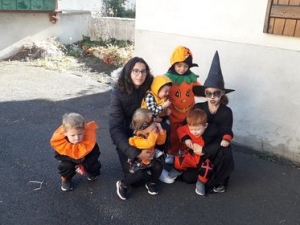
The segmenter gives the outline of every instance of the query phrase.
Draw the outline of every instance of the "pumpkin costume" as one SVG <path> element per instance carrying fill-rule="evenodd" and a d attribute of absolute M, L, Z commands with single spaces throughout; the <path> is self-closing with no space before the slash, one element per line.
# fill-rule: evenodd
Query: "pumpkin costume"
<path fill-rule="evenodd" d="M 98 127 L 97 123 L 93 121 L 85 124 L 85 128 L 83 140 L 79 144 L 74 144 L 70 143 L 65 135 L 64 130 L 62 125 L 55 131 L 50 141 L 51 146 L 55 149 L 55 158 L 60 161 L 58 168 L 59 172 L 63 179 L 71 180 L 74 175 L 77 167 L 83 167 L 89 176 L 95 177 L 100 175 L 100 171 L 101 165 L 100 161 L 97 160 L 100 155 L 100 151 L 98 145 L 96 141 L 96 131 Z"/>
<path fill-rule="evenodd" d="M 168 154 L 173 155 L 177 153 L 179 149 L 183 147 L 180 143 L 178 136 L 176 132 L 177 128 L 182 124 L 191 108 L 195 105 L 195 96 L 192 90 L 194 86 L 202 85 L 196 80 L 199 76 L 193 73 L 190 69 L 192 67 L 199 66 L 191 61 L 193 60 L 191 51 L 187 48 L 183 46 L 179 46 L 175 48 L 175 49 L 170 58 L 171 66 L 166 74 L 172 81 L 172 86 L 169 94 L 169 98 L 172 103 L 171 108 L 171 114 L 169 115 L 170 125 L 171 126 L 170 139 L 171 145 Z M 180 62 L 185 62 L 189 67 L 186 73 L 181 75 L 176 72 L 174 67 L 176 63 Z"/>

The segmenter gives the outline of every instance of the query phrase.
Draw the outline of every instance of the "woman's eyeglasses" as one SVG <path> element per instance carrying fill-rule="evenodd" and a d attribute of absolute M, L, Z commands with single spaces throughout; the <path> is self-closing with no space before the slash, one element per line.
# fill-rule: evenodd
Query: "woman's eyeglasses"
<path fill-rule="evenodd" d="M 147 70 L 143 70 L 133 69 L 132 72 L 135 76 L 138 76 L 139 74 L 143 75 L 143 76 L 147 74 Z"/>
<path fill-rule="evenodd" d="M 205 96 L 208 98 L 214 98 L 212 97 L 219 98 L 221 96 L 222 92 L 223 91 L 217 91 L 213 92 L 205 91 Z"/>

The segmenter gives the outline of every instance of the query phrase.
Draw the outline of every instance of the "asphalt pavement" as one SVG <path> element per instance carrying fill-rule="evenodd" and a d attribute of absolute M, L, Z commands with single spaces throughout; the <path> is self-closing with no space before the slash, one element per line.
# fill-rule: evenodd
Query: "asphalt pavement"
<path fill-rule="evenodd" d="M 118 225 L 137 224 L 165 224 L 180 225 L 184 224 L 227 225 L 295 225 L 300 224 L 300 170 L 289 165 L 278 164 L 243 153 L 248 150 L 240 146 L 234 146 L 235 170 L 231 177 L 229 186 L 226 192 L 222 194 L 210 194 L 204 197 L 196 195 L 194 186 L 177 181 L 173 184 L 159 184 L 159 195 L 153 196 L 149 195 L 144 187 L 130 188 L 130 198 L 126 201 L 120 200 L 116 194 L 115 182 L 123 177 L 116 152 L 109 135 L 108 126 L 108 112 L 110 93 L 110 85 L 102 84 L 86 77 L 81 77 L 69 72 L 56 72 L 37 67 L 31 67 L 24 63 L 12 64 L 0 62 L 0 210 L 0 225 L 31 225 L 40 224 L 49 225 L 114 224 Z M 55 129 L 60 125 L 62 114 L 72 111 L 80 113 L 88 120 L 95 120 L 100 127 L 98 131 L 98 142 L 102 153 L 100 157 L 103 166 L 100 178 L 94 182 L 87 181 L 86 177 L 76 175 L 74 182 L 75 187 L 73 191 L 65 193 L 60 190 L 60 178 L 57 172 L 57 162 L 54 158 L 54 151 L 50 146 L 49 141 Z"/>

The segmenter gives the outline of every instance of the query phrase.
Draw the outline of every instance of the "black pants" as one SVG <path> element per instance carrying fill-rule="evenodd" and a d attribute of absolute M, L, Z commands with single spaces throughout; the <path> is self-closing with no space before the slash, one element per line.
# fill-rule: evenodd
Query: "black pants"
<path fill-rule="evenodd" d="M 164 152 L 165 153 L 167 153 L 170 147 L 170 126 L 169 122 L 166 121 L 169 121 L 167 117 L 162 119 L 164 120 L 161 123 L 162 128 L 165 130 L 166 130 L 166 140 L 164 144 L 162 145 L 157 145 L 156 148 Z"/>
<path fill-rule="evenodd" d="M 81 163 L 77 160 L 73 160 L 67 157 L 63 157 L 66 159 L 61 159 L 58 166 L 59 174 L 68 180 L 72 179 L 72 178 L 76 173 L 75 171 L 78 164 L 82 163 L 86 170 L 88 174 L 93 175 L 91 176 L 96 176 L 100 175 L 101 164 L 99 160 L 98 159 L 100 155 L 100 152 L 98 146 L 96 145 L 92 151 L 88 154 L 86 155 L 84 160 Z"/>
<path fill-rule="evenodd" d="M 137 170 L 136 172 L 132 173 L 129 172 L 129 170 L 128 157 L 121 151 L 117 149 L 118 154 L 119 158 L 123 171 L 125 177 L 122 181 L 122 183 L 126 185 L 137 186 L 147 183 L 147 182 L 156 183 L 158 182 L 158 179 L 162 171 L 163 167 L 162 163 L 161 161 L 157 159 L 153 159 L 152 163 L 152 167 L 148 169 Z"/>
<path fill-rule="evenodd" d="M 225 148 L 224 147 L 220 147 L 220 149 L 217 154 L 212 161 L 212 163 L 214 167 L 212 176 L 208 181 L 206 184 L 206 187 L 209 188 L 220 185 L 224 185 L 227 186 L 230 175 L 233 172 L 234 168 L 234 162 L 231 148 L 230 146 Z M 197 180 L 199 172 L 198 169 L 191 168 L 183 172 L 182 176 L 182 180 L 186 182 L 187 183 L 195 183 Z"/>

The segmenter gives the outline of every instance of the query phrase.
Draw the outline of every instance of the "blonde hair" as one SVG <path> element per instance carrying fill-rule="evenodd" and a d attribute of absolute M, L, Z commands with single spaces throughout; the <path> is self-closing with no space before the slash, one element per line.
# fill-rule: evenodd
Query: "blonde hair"
<path fill-rule="evenodd" d="M 207 114 L 201 109 L 192 109 L 187 116 L 186 120 L 188 125 L 191 126 L 196 126 L 201 125 L 205 126 L 207 123 Z"/>
<path fill-rule="evenodd" d="M 144 125 L 149 123 L 149 114 L 152 114 L 152 111 L 148 109 L 142 108 L 138 108 L 133 115 L 131 125 L 130 123 L 130 128 L 134 130 L 135 133 L 137 131 L 143 129 Z"/>
<path fill-rule="evenodd" d="M 71 112 L 72 113 L 67 113 L 63 115 L 62 119 L 62 123 L 64 131 L 66 131 L 70 129 L 84 129 L 85 127 L 85 121 L 82 115 L 81 115 L 77 113 Z"/>

